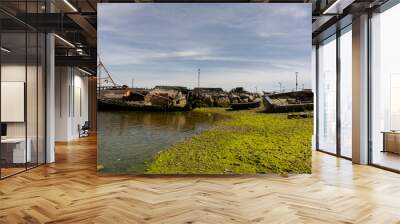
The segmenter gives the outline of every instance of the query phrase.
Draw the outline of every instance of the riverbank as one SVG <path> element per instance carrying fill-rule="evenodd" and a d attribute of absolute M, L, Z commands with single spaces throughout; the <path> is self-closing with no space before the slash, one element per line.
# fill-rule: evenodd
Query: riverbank
<path fill-rule="evenodd" d="M 246 173 L 277 173 L 281 174 L 294 173 L 311 173 L 311 152 L 312 118 L 300 119 L 287 119 L 287 113 L 277 114 L 271 114 L 261 113 L 257 110 L 237 111 L 227 111 L 222 108 L 199 108 L 194 111 L 211 114 L 216 113 L 231 117 L 230 119 L 215 123 L 215 127 L 185 140 L 166 149 L 160 152 L 156 155 L 151 163 L 147 164 L 146 174 L 220 174 L 233 173 L 237 174 Z"/>
<path fill-rule="evenodd" d="M 174 112 L 126 111 L 98 111 L 98 128 L 97 132 L 98 138 L 98 161 L 99 169 L 103 173 L 116 173 L 143 174 L 147 168 L 146 163 L 151 162 L 158 152 L 214 127 L 214 124 L 221 120 L 228 119 L 224 116 L 216 113 L 210 114 L 192 111 Z"/>

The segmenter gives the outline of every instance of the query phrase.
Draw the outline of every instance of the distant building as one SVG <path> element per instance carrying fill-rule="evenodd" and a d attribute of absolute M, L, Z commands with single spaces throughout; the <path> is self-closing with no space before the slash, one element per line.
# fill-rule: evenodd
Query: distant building
<path fill-rule="evenodd" d="M 198 93 L 222 93 L 225 91 L 221 88 L 214 88 L 210 87 L 208 88 L 195 88 L 194 87 L 193 92 Z"/>
<path fill-rule="evenodd" d="M 168 86 L 158 85 L 154 87 L 154 89 L 161 90 L 174 90 L 182 92 L 183 94 L 187 94 L 189 90 L 187 87 L 179 86 Z"/>

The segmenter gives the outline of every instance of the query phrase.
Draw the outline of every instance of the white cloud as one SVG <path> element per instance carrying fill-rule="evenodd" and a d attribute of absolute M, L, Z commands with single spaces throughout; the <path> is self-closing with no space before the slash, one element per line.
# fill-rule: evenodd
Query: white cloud
<path fill-rule="evenodd" d="M 295 71 L 299 72 L 307 87 L 310 82 L 311 38 L 311 10 L 308 4 L 135 4 L 107 4 L 100 4 L 99 12 L 98 37 L 98 52 L 104 63 L 110 68 L 111 72 L 120 83 L 130 84 L 130 80 L 133 76 L 139 85 L 150 87 L 159 84 L 186 85 L 193 88 L 196 84 L 196 72 L 198 67 L 202 69 L 202 84 L 209 86 L 231 88 L 238 86 L 268 90 L 268 88 L 279 88 L 277 82 L 282 82 L 287 86 L 294 86 L 293 75 Z"/>

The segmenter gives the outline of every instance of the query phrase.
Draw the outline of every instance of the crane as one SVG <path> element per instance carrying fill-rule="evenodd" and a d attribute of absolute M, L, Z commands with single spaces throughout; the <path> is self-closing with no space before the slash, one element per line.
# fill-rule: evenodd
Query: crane
<path fill-rule="evenodd" d="M 113 79 L 110 72 L 108 70 L 103 63 L 100 58 L 100 56 L 98 56 L 98 63 L 97 67 L 98 71 L 98 86 L 99 90 L 109 88 L 116 88 L 120 87 Z M 103 78 L 101 70 L 104 70 L 106 74 L 105 78 L 104 76 Z M 104 83 L 106 85 L 101 85 Z"/>

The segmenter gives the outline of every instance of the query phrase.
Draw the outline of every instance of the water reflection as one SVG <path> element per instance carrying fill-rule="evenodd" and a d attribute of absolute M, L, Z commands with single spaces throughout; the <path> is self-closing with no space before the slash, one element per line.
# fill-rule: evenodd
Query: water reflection
<path fill-rule="evenodd" d="M 158 152 L 184 139 L 207 129 L 211 127 L 213 123 L 224 118 L 222 115 L 201 113 L 197 112 L 98 112 L 98 164 L 106 168 L 101 172 L 126 173 L 142 174 L 145 169 L 145 162 L 150 162 L 154 155 Z"/>

